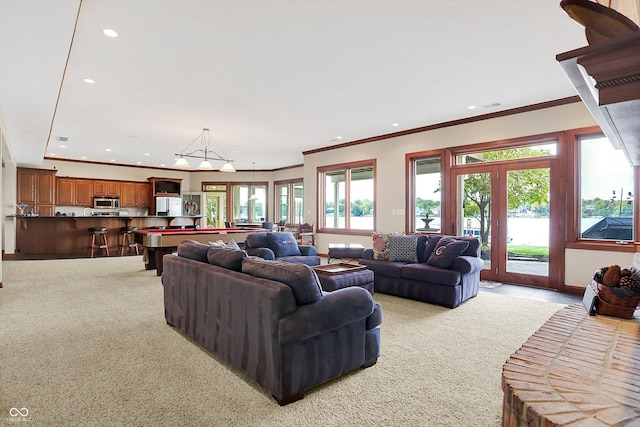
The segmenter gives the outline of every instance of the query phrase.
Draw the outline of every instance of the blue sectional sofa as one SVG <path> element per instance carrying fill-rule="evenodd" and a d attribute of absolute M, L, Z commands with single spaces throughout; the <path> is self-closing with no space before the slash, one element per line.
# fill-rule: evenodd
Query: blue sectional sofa
<path fill-rule="evenodd" d="M 480 242 L 477 238 L 436 235 L 387 235 L 387 246 L 382 245 L 376 250 L 376 237 L 374 232 L 374 248 L 365 249 L 359 262 L 374 272 L 374 291 L 453 308 L 469 299 L 476 296 L 479 290 L 480 272 L 483 266 L 483 261 L 480 257 Z"/>
<path fill-rule="evenodd" d="M 272 261 L 246 255 L 244 251 L 210 246 L 191 241 L 180 243 L 176 255 L 165 255 L 163 277 L 165 321 L 269 391 L 281 406 L 302 398 L 305 390 L 356 369 L 374 365 L 380 353 L 380 325 L 382 321 L 382 308 L 364 288 L 354 286 L 329 292 L 322 291 L 316 274 L 312 268 L 304 264 Z"/>

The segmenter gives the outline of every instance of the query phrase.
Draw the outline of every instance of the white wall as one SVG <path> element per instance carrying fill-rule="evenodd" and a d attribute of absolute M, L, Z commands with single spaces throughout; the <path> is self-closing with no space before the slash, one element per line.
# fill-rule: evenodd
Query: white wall
<path fill-rule="evenodd" d="M 377 209 L 376 216 L 378 231 L 405 231 L 405 216 L 396 214 L 405 210 L 405 153 L 414 152 L 515 138 L 596 125 L 596 122 L 581 102 L 566 105 L 545 109 L 402 136 L 389 139 L 306 155 L 304 163 L 305 183 L 305 207 L 312 212 L 304 218 L 309 222 L 317 223 L 316 216 L 316 169 L 321 166 L 374 158 L 377 162 Z M 631 257 L 629 253 L 607 252 L 595 254 L 591 251 L 573 250 L 568 252 L 565 258 L 566 266 L 565 284 L 573 286 L 586 286 L 595 270 L 607 264 L 617 263 L 623 266 L 631 265 Z M 367 247 L 371 247 L 371 237 L 330 234 L 321 234 L 316 236 L 316 245 L 321 253 L 327 253 L 328 243 L 360 243 Z"/>

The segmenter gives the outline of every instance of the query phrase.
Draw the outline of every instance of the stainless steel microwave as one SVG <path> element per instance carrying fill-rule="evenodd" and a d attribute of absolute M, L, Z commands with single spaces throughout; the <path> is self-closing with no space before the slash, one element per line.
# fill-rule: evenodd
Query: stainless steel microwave
<path fill-rule="evenodd" d="M 98 197 L 94 197 L 94 204 L 93 208 L 95 209 L 108 208 L 119 208 L 120 206 L 119 199 L 117 198 Z"/>

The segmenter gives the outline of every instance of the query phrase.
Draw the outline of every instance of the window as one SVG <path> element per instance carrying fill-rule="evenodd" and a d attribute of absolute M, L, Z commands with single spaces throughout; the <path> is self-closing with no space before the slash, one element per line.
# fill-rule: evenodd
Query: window
<path fill-rule="evenodd" d="M 276 204 L 277 208 L 275 222 L 284 221 L 287 224 L 302 224 L 303 220 L 304 194 L 304 183 L 300 180 L 294 180 L 292 181 L 285 181 L 275 182 L 277 198 Z"/>
<path fill-rule="evenodd" d="M 412 210 L 413 214 L 414 224 L 413 228 L 415 232 L 441 232 L 441 161 L 440 157 L 431 157 L 433 158 L 418 159 L 413 161 L 414 178 L 413 195 L 414 193 Z"/>
<path fill-rule="evenodd" d="M 375 205 L 374 201 L 375 187 L 375 159 L 365 161 L 319 168 L 319 184 L 323 187 L 320 191 L 321 196 L 320 209 L 320 227 L 324 229 L 359 230 L 366 230 L 371 231 L 375 229 Z"/>
<path fill-rule="evenodd" d="M 267 194 L 267 185 L 264 183 L 254 183 L 250 184 L 242 183 L 222 183 L 202 182 L 202 191 L 206 192 L 208 224 L 218 228 L 225 222 L 232 222 L 236 224 L 249 223 L 260 223 L 266 220 L 267 204 L 266 206 Z"/>
<path fill-rule="evenodd" d="M 579 169 L 579 212 L 579 239 L 630 241 L 634 240 L 634 169 L 629 164 L 622 150 L 615 150 L 607 138 L 602 136 L 578 137 Z"/>

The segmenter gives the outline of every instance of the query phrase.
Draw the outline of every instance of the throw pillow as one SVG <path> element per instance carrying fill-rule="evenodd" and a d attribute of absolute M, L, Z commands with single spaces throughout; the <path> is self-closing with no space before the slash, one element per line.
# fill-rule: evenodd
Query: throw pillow
<path fill-rule="evenodd" d="M 427 243 L 425 248 L 424 255 L 425 263 L 429 259 L 435 248 L 440 240 L 443 236 L 441 235 L 428 235 L 427 238 Z"/>
<path fill-rule="evenodd" d="M 459 240 L 449 237 L 443 237 L 438 242 L 433 252 L 429 258 L 427 264 L 442 268 L 449 268 L 457 256 L 461 255 L 465 251 L 469 244 L 467 241 Z"/>
<path fill-rule="evenodd" d="M 389 248 L 389 235 L 396 235 L 399 233 L 381 233 L 375 232 L 372 234 L 373 240 L 373 259 L 378 260 L 389 260 L 390 255 Z"/>
<path fill-rule="evenodd" d="M 268 239 L 269 247 L 274 253 L 277 258 L 288 256 L 298 256 L 302 255 L 295 239 L 291 232 L 272 232 L 268 234 Z"/>
<path fill-rule="evenodd" d="M 226 244 L 226 248 L 237 250 L 241 250 L 241 249 L 237 243 L 232 239 Z"/>
<path fill-rule="evenodd" d="M 246 252 L 242 250 L 236 250 L 225 247 L 210 246 L 207 252 L 207 258 L 209 263 L 217 266 L 236 271 L 242 271 L 242 261 L 246 256 Z"/>
<path fill-rule="evenodd" d="M 293 295 L 298 305 L 309 304 L 317 301 L 322 298 L 322 290 L 317 276 L 314 270 L 306 264 L 292 263 L 281 261 L 265 260 L 258 257 L 245 257 L 242 263 L 242 272 L 249 275 L 281 282 L 287 285 L 292 289 Z"/>
<path fill-rule="evenodd" d="M 418 235 L 391 235 L 388 237 L 389 241 L 389 261 L 396 261 L 414 263 L 418 263 L 417 252 L 417 245 Z"/>
<path fill-rule="evenodd" d="M 207 257 L 207 252 L 210 247 L 209 245 L 192 240 L 184 240 L 177 246 L 177 252 L 178 256 L 195 260 L 204 262 L 208 262 Z"/>

